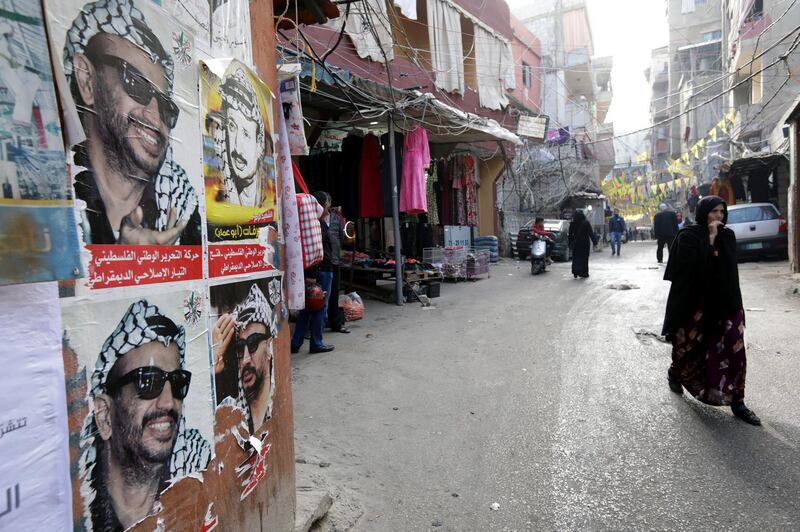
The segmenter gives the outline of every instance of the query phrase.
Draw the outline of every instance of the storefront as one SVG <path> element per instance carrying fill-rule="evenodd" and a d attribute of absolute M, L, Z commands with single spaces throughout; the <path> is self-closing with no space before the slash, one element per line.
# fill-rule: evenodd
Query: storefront
<path fill-rule="evenodd" d="M 334 206 L 341 206 L 343 216 L 354 223 L 355 240 L 344 248 L 343 279 L 357 288 L 368 290 L 383 281 L 395 278 L 396 270 L 402 269 L 404 293 L 408 296 L 410 283 L 442 278 L 444 269 L 435 248 L 456 247 L 474 247 L 476 236 L 493 234 L 495 219 L 493 184 L 505 163 L 499 143 L 504 142 L 512 153 L 518 138 L 494 122 L 460 111 L 418 91 L 393 91 L 372 81 L 358 79 L 344 71 L 315 69 L 310 58 L 304 57 L 298 81 L 302 118 L 296 116 L 295 129 L 304 128 L 306 150 L 296 150 L 294 160 L 310 190 L 325 190 L 331 194 Z M 466 278 L 483 268 L 464 268 Z M 394 159 L 396 190 L 392 186 L 392 155 Z M 465 230 L 468 236 L 453 240 L 450 233 L 463 235 Z M 496 259 L 496 242 L 488 255 Z M 387 275 L 375 270 L 393 271 Z M 400 110 L 389 111 L 393 104 Z"/>

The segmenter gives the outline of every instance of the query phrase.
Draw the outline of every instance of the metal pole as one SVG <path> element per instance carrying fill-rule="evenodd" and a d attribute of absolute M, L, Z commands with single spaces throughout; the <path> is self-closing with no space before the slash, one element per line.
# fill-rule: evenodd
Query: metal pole
<path fill-rule="evenodd" d="M 396 305 L 403 306 L 403 266 L 401 260 L 401 247 L 399 217 L 399 202 L 396 171 L 394 126 L 393 121 L 393 112 L 388 114 L 389 155 L 390 169 L 390 178 L 392 198 L 392 213 L 395 255 L 395 280 Z"/>

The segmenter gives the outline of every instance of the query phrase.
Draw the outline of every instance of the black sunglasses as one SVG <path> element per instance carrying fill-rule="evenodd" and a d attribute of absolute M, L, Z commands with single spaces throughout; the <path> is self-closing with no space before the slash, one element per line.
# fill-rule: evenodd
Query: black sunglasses
<path fill-rule="evenodd" d="M 156 398 L 162 393 L 165 383 L 170 381 L 172 394 L 175 399 L 181 400 L 185 398 L 188 393 L 191 377 L 191 372 L 180 369 L 168 372 L 153 366 L 147 366 L 138 368 L 124 375 L 112 383 L 106 383 L 106 390 L 111 393 L 129 383 L 134 383 L 138 397 L 147 400 Z"/>
<path fill-rule="evenodd" d="M 253 333 L 245 339 L 238 339 L 235 344 L 236 355 L 240 362 L 244 357 L 244 351 L 246 346 L 248 352 L 252 355 L 256 350 L 262 341 L 268 340 L 271 336 L 263 333 Z"/>
<path fill-rule="evenodd" d="M 106 54 L 93 55 L 91 60 L 106 66 L 114 67 L 118 73 L 124 90 L 133 100 L 142 105 L 147 105 L 153 97 L 157 99 L 159 114 L 165 125 L 171 129 L 175 127 L 180 111 L 177 105 L 159 89 L 139 70 L 121 58 Z"/>

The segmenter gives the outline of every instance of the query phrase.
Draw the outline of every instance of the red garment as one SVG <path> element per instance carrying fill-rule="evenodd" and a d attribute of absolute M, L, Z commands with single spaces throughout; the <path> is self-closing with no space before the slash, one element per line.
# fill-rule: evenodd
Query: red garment
<path fill-rule="evenodd" d="M 475 162 L 471 155 L 464 156 L 463 165 L 463 177 L 462 181 L 466 189 L 466 225 L 474 227 L 478 225 L 478 205 L 477 188 L 475 178 Z"/>
<path fill-rule="evenodd" d="M 427 133 L 424 128 L 416 128 L 406 134 L 404 142 L 402 173 L 402 186 L 400 192 L 399 207 L 400 211 L 412 214 L 420 214 L 428 211 L 426 189 L 426 170 L 429 166 L 431 161 L 429 150 Z"/>
<path fill-rule="evenodd" d="M 533 224 L 531 227 L 531 232 L 537 234 L 553 239 L 555 239 L 555 235 L 553 233 L 546 231 L 543 224 Z"/>
<path fill-rule="evenodd" d="M 384 217 L 382 202 L 382 193 L 380 169 L 380 161 L 379 140 L 375 135 L 369 134 L 363 138 L 359 171 L 359 218 L 380 218 Z"/>

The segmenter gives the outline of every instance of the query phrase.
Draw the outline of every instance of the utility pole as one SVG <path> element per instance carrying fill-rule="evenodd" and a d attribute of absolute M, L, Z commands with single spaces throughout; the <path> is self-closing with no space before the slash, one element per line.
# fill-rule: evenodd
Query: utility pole
<path fill-rule="evenodd" d="M 403 265 L 401 259 L 401 244 L 399 220 L 399 202 L 396 169 L 396 164 L 395 137 L 394 133 L 393 112 L 388 112 L 389 155 L 390 167 L 390 181 L 392 192 L 392 214 L 395 255 L 395 285 L 396 305 L 403 306 Z"/>

